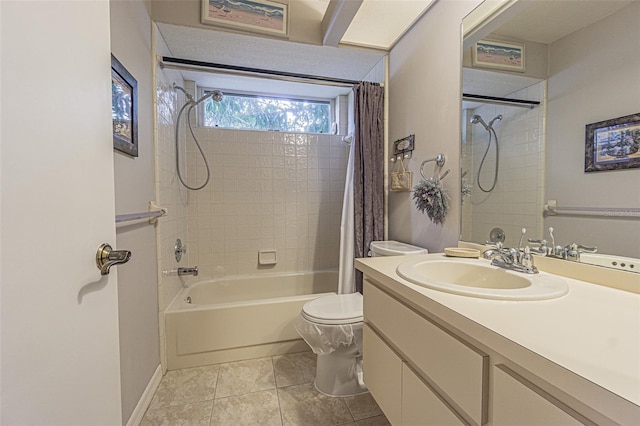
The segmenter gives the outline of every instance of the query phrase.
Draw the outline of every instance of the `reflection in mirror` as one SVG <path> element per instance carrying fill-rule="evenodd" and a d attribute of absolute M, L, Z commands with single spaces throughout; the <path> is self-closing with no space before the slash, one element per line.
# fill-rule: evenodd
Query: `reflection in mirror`
<path fill-rule="evenodd" d="M 598 53 L 611 51 L 623 44 L 625 49 L 640 48 L 640 43 L 633 33 L 628 35 L 628 16 L 639 16 L 640 1 L 593 0 L 587 9 L 582 2 L 569 2 L 520 0 L 516 2 L 486 1 L 463 21 L 463 84 L 461 152 L 462 194 L 461 240 L 482 243 L 490 241 L 491 231 L 497 228 L 504 230 L 505 247 L 517 247 L 521 228 L 527 228 L 526 238 L 542 240 L 551 245 L 548 227 L 555 227 L 556 245 L 569 246 L 574 243 L 586 246 L 598 246 L 603 252 L 615 254 L 613 258 L 598 253 L 581 255 L 581 261 L 614 268 L 639 272 L 640 244 L 640 214 L 629 217 L 545 217 L 543 213 L 547 198 L 562 197 L 564 205 L 603 207 L 629 207 L 629 211 L 640 211 L 640 190 L 633 193 L 621 191 L 622 184 L 638 180 L 638 173 L 620 172 L 594 178 L 584 176 L 584 126 L 594 117 L 610 118 L 637 112 L 640 90 L 633 79 L 613 88 L 610 80 L 623 78 L 618 69 L 625 68 L 624 78 L 640 73 L 640 61 L 632 55 L 615 71 L 597 68 L 587 59 L 581 59 L 577 52 L 592 53 L 575 42 L 584 41 Z M 607 41 L 599 35 L 607 25 L 621 26 L 627 30 L 612 34 Z M 482 41 L 496 41 L 494 50 L 477 50 L 475 43 Z M 590 99 L 594 86 L 600 98 Z M 524 55 L 521 65 L 518 55 L 521 49 Z M 627 235 L 635 233 L 636 237 L 630 242 Z M 533 249 L 540 244 L 530 243 Z M 607 17 L 606 24 L 598 24 Z M 482 53 L 482 61 L 475 60 Z M 593 192 L 601 188 L 602 194 Z"/>

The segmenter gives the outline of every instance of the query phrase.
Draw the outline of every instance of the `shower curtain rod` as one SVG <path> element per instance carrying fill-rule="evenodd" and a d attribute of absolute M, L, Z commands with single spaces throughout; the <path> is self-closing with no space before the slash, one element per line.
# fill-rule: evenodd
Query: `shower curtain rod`
<path fill-rule="evenodd" d="M 463 93 L 463 101 L 474 101 L 483 103 L 503 105 L 507 105 L 520 107 L 533 108 L 541 103 L 538 101 L 533 101 L 516 99 L 481 95 L 469 94 Z"/>
<path fill-rule="evenodd" d="M 261 69 L 257 68 L 245 67 L 191 60 L 163 56 L 158 60 L 162 68 L 206 72 L 242 76 L 258 76 L 265 78 L 284 81 L 305 83 L 326 85 L 342 87 L 351 87 L 359 82 L 354 80 L 340 79 L 328 77 Z"/>

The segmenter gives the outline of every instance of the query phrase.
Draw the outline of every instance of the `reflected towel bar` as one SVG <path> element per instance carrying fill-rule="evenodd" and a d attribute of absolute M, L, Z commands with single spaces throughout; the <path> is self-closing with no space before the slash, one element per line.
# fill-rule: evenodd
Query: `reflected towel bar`
<path fill-rule="evenodd" d="M 640 218 L 640 208 L 618 208 L 596 207 L 558 207 L 554 200 L 550 200 L 544 207 L 544 213 L 550 215 L 573 215 L 596 216 L 615 218 Z"/>

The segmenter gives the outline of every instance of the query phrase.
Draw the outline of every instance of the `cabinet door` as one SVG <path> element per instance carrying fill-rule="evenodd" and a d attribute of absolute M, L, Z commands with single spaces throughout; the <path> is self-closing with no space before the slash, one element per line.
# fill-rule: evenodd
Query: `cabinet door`
<path fill-rule="evenodd" d="M 451 426 L 464 424 L 434 392 L 405 364 L 403 364 L 402 375 L 402 424 L 409 426 L 415 425 L 434 426 L 448 425 Z"/>
<path fill-rule="evenodd" d="M 401 399 L 402 361 L 370 327 L 365 323 L 363 329 L 363 374 L 364 381 L 370 392 L 392 425 L 401 425 Z"/>
<path fill-rule="evenodd" d="M 508 425 L 515 425 L 524 426 L 561 425 L 566 426 L 583 424 L 553 403 L 549 395 L 532 384 L 521 378 L 503 365 L 498 365 L 493 368 L 494 377 L 493 402 L 493 424 L 497 426 Z"/>
<path fill-rule="evenodd" d="M 486 395 L 488 388 L 488 356 L 482 353 L 433 323 L 425 317 L 390 296 L 365 279 L 364 286 L 364 312 L 365 320 L 374 326 L 391 343 L 395 346 L 402 355 L 414 365 L 439 388 L 441 394 L 449 399 L 471 423 L 478 425 L 485 424 L 488 416 L 488 405 Z"/>

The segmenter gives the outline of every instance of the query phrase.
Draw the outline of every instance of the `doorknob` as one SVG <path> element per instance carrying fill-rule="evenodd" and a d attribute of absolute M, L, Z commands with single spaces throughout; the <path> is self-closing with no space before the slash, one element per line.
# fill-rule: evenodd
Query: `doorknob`
<path fill-rule="evenodd" d="M 129 261 L 131 257 L 131 252 L 127 250 L 113 250 L 111 246 L 107 243 L 102 243 L 99 247 L 96 254 L 96 263 L 101 272 L 101 275 L 108 275 L 112 266 L 125 263 Z"/>

